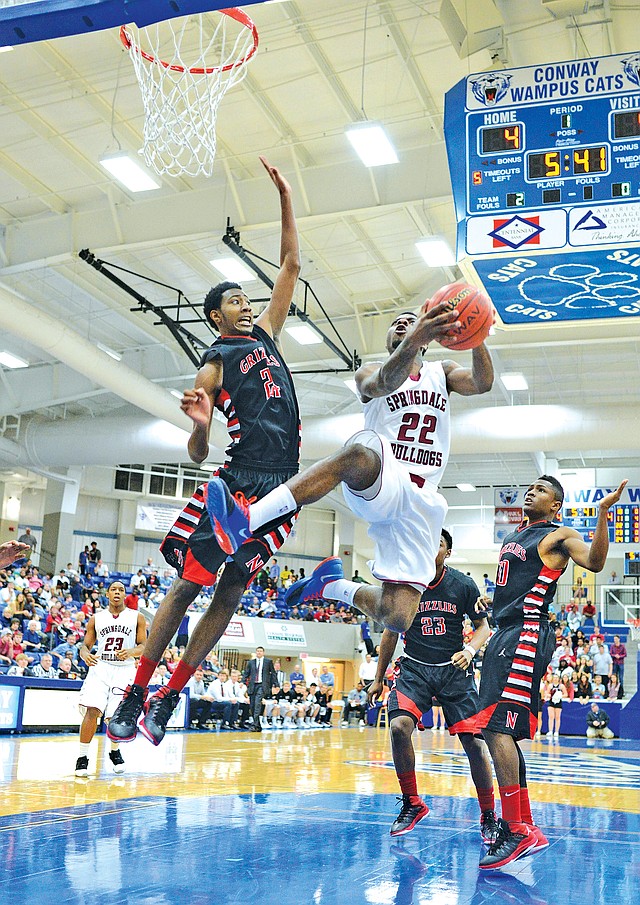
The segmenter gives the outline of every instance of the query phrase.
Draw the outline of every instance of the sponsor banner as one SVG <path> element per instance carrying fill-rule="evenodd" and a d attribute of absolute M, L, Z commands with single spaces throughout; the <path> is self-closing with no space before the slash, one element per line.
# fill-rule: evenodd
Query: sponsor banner
<path fill-rule="evenodd" d="M 640 202 L 596 205 L 569 210 L 569 245 L 573 247 L 589 247 L 622 243 L 637 242 L 640 237 Z"/>
<path fill-rule="evenodd" d="M 155 531 L 166 533 L 173 525 L 182 510 L 182 507 L 176 507 L 164 504 L 152 504 L 137 505 L 135 529 Z"/>
<path fill-rule="evenodd" d="M 606 487 L 602 486 L 565 489 L 565 494 L 564 505 L 585 506 L 597 506 L 602 500 L 606 496 L 616 490 L 617 486 Z M 618 505 L 625 504 L 631 504 L 636 505 L 640 504 L 640 486 L 634 486 L 628 484 L 622 492 L 621 498 Z"/>
<path fill-rule="evenodd" d="M 276 647 L 306 647 L 307 645 L 304 629 L 301 625 L 293 625 L 285 623 L 269 623 L 264 620 L 263 625 L 267 644 Z"/>
<path fill-rule="evenodd" d="M 500 251 L 511 251 L 561 248 L 566 245 L 567 216 L 565 209 L 536 211 L 524 214 L 504 214 L 489 216 L 477 216 L 469 218 L 466 227 L 466 250 L 469 255 L 494 254 Z"/>
<path fill-rule="evenodd" d="M 18 710 L 20 694 L 20 687 L 7 685 L 0 687 L 0 729 L 5 730 L 14 730 L 17 728 L 18 716 Z"/>
<path fill-rule="evenodd" d="M 523 515 L 523 510 L 520 508 L 511 508 L 496 508 L 494 514 L 494 523 L 497 525 L 517 526 L 521 523 Z"/>
<path fill-rule="evenodd" d="M 254 643 L 254 632 L 251 622 L 243 619 L 232 619 L 229 623 L 222 637 L 226 641 L 240 641 Z"/>
<path fill-rule="evenodd" d="M 509 69 L 504 71 L 478 73 L 467 77 L 466 96 L 466 109 L 470 111 L 519 106 L 547 102 L 562 104 L 578 98 L 593 98 L 602 96 L 637 92 L 640 87 L 640 53 L 628 53 L 603 57 Z"/>
<path fill-rule="evenodd" d="M 509 257 L 504 256 L 487 260 L 474 261 L 473 266 L 504 324 L 516 324 L 536 322 L 623 318 L 640 316 L 640 246 L 625 249 L 599 250 L 577 254 Z"/>

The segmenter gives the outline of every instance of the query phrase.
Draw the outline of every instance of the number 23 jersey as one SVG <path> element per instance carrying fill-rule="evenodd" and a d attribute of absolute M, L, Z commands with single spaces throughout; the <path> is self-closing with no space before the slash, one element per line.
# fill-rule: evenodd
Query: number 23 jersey
<path fill-rule="evenodd" d="M 442 362 L 423 362 L 419 375 L 410 377 L 395 391 L 386 396 L 373 398 L 364 404 L 365 428 L 372 430 L 390 441 L 395 458 L 406 466 L 409 471 L 424 478 L 430 483 L 437 487 L 448 461 L 450 445 L 450 429 L 449 396 Z"/>
<path fill-rule="evenodd" d="M 475 611 L 475 605 L 480 594 L 478 588 L 472 579 L 457 570 L 445 566 L 442 576 L 427 587 L 421 598 L 416 616 L 412 624 L 405 634 L 405 655 L 409 658 L 428 665 L 441 665 L 448 664 L 453 654 L 463 648 L 463 625 L 465 616 L 474 622 L 482 618 Z"/>
<path fill-rule="evenodd" d="M 119 651 L 136 647 L 136 639 L 138 612 L 125 608 L 121 613 L 114 615 L 107 609 L 95 613 L 95 629 L 97 641 L 97 648 L 96 655 L 100 661 L 118 665 L 129 665 L 134 661 L 130 659 L 122 661 L 118 660 L 116 655 Z"/>

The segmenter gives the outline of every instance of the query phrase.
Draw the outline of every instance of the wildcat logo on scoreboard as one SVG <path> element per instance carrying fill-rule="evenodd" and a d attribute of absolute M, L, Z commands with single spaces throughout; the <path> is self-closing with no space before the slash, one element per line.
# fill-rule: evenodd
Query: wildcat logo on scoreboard
<path fill-rule="evenodd" d="M 631 82 L 639 86 L 640 86 L 640 53 L 639 53 L 622 60 L 624 73 Z"/>
<path fill-rule="evenodd" d="M 494 106 L 507 95 L 512 76 L 502 72 L 497 74 L 483 75 L 475 79 L 471 79 L 471 87 L 473 94 L 479 102 L 486 106 L 490 107 Z"/>

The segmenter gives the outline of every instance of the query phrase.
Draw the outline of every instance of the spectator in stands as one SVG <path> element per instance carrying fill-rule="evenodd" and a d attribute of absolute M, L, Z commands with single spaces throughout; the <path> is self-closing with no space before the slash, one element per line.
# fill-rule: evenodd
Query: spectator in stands
<path fill-rule="evenodd" d="M 575 694 L 575 685 L 573 679 L 573 671 L 570 675 L 566 675 L 561 678 L 561 684 L 564 690 L 564 699 L 570 702 L 574 700 Z"/>
<path fill-rule="evenodd" d="M 280 582 L 282 587 L 286 589 L 291 585 L 293 573 L 289 566 L 285 565 L 284 569 L 281 571 L 280 578 Z"/>
<path fill-rule="evenodd" d="M 572 608 L 567 615 L 567 626 L 572 636 L 572 640 L 579 630 L 582 624 L 582 618 L 576 608 Z"/>
<path fill-rule="evenodd" d="M 370 626 L 367 618 L 365 617 L 361 623 L 360 626 L 361 637 L 365 647 L 367 654 L 372 655 L 374 651 L 374 645 L 372 639 Z"/>
<path fill-rule="evenodd" d="M 588 674 L 584 673 L 579 676 L 576 691 L 576 696 L 581 704 L 586 704 L 592 696 L 592 684 Z"/>
<path fill-rule="evenodd" d="M 35 665 L 32 669 L 33 676 L 37 678 L 54 679 L 58 677 L 58 672 L 53 665 L 51 654 L 47 652 L 42 654 L 39 663 Z"/>
<path fill-rule="evenodd" d="M 22 535 L 16 540 L 20 544 L 24 544 L 28 546 L 30 550 L 23 551 L 22 555 L 28 560 L 30 560 L 37 550 L 37 539 L 31 534 L 31 528 L 27 527 Z"/>
<path fill-rule="evenodd" d="M 229 672 L 225 669 L 221 668 L 217 677 L 210 683 L 208 691 L 213 700 L 211 707 L 211 713 L 212 717 L 217 714 L 222 714 L 222 729 L 233 729 L 238 728 L 237 723 L 239 704 L 235 698 L 229 698 L 225 692 L 225 686 L 229 679 Z"/>
<path fill-rule="evenodd" d="M 621 686 L 617 675 L 615 673 L 610 676 L 607 695 L 607 700 L 618 700 L 621 696 Z"/>
<path fill-rule="evenodd" d="M 98 561 L 102 559 L 102 555 L 101 550 L 97 547 L 97 543 L 95 540 L 91 542 L 88 554 L 88 574 L 92 575 L 95 570 L 95 567 Z"/>
<path fill-rule="evenodd" d="M 300 662 L 296 662 L 294 669 L 291 673 L 289 677 L 292 687 L 296 688 L 294 687 L 300 682 L 304 681 L 304 674 L 302 673 L 301 666 Z"/>
<path fill-rule="evenodd" d="M 595 675 L 592 685 L 592 698 L 598 700 L 602 700 L 606 698 L 607 694 L 607 687 L 602 681 L 602 675 Z"/>
<path fill-rule="evenodd" d="M 15 658 L 15 654 L 21 652 L 14 649 L 13 634 L 10 628 L 4 628 L 0 636 L 0 663 L 10 666 L 13 665 Z"/>
<path fill-rule="evenodd" d="M 43 649 L 43 642 L 44 634 L 38 629 L 39 621 L 35 619 L 31 619 L 27 624 L 27 628 L 23 634 L 23 638 L 22 645 L 26 652 L 31 653 L 40 653 Z"/>
<path fill-rule="evenodd" d="M 81 576 L 86 576 L 88 571 L 89 555 L 89 546 L 85 545 L 83 550 L 79 553 L 78 563 L 79 571 Z"/>
<path fill-rule="evenodd" d="M 578 577 L 575 584 L 572 589 L 572 603 L 579 607 L 587 597 L 587 590 L 584 586 L 582 577 Z"/>
<path fill-rule="evenodd" d="M 351 580 L 354 582 L 362 584 L 367 584 L 368 582 L 360 576 L 358 570 L 355 570 Z"/>
<path fill-rule="evenodd" d="M 597 651 L 593 657 L 593 670 L 595 676 L 600 676 L 602 680 L 602 684 L 606 687 L 608 687 L 609 678 L 613 671 L 613 662 L 611 656 L 602 643 L 598 644 Z"/>
<path fill-rule="evenodd" d="M 144 574 L 142 569 L 138 569 L 137 573 L 131 577 L 130 584 L 132 590 L 136 590 L 139 592 L 142 588 L 146 586 L 146 578 Z"/>
<path fill-rule="evenodd" d="M 590 679 L 593 674 L 593 664 L 591 659 L 587 654 L 583 654 L 577 662 L 577 672 L 579 677 L 585 673 Z"/>
<path fill-rule="evenodd" d="M 280 578 L 281 571 L 280 567 L 276 558 L 274 557 L 271 561 L 269 569 L 269 577 L 274 584 L 276 588 Z"/>
<path fill-rule="evenodd" d="M 586 628 L 587 622 L 591 627 L 591 625 L 595 626 L 596 612 L 596 607 L 591 601 L 587 600 L 584 604 L 582 610 L 583 624 Z"/>
<path fill-rule="evenodd" d="M 360 680 L 366 693 L 369 686 L 374 680 L 376 676 L 377 666 L 377 662 L 373 660 L 371 654 L 367 653 L 364 660 L 359 667 L 358 675 Z"/>
<path fill-rule="evenodd" d="M 104 578 L 108 578 L 110 573 L 108 568 L 106 564 L 103 560 L 99 559 L 96 564 L 94 573 L 96 577 Z"/>
<path fill-rule="evenodd" d="M 9 668 L 7 675 L 12 676 L 18 676 L 29 677 L 33 676 L 33 672 L 29 667 L 29 660 L 25 653 L 19 653 L 16 657 L 16 663 Z"/>
<path fill-rule="evenodd" d="M 608 728 L 610 718 L 607 712 L 600 709 L 598 702 L 594 700 L 586 717 L 587 721 L 587 727 L 586 734 L 588 738 L 601 738 L 610 739 L 614 737 L 614 733 Z"/>
<path fill-rule="evenodd" d="M 361 727 L 365 726 L 365 722 L 364 718 L 367 707 L 367 695 L 362 682 L 358 682 L 356 686 L 348 694 L 343 713 L 342 727 L 348 727 L 349 716 L 353 712 L 357 712 L 359 719 L 359 724 Z"/>
<path fill-rule="evenodd" d="M 335 682 L 335 678 L 333 673 L 329 672 L 328 665 L 324 663 L 321 668 L 320 677 L 320 682 L 327 686 L 329 699 L 330 702 L 333 697 Z"/>
<path fill-rule="evenodd" d="M 620 579 L 615 570 L 614 569 L 611 573 L 608 584 L 615 585 L 620 584 Z"/>
<path fill-rule="evenodd" d="M 78 680 L 83 678 L 83 676 L 78 665 L 73 664 L 70 658 L 66 657 L 60 660 L 58 667 L 58 678 L 63 679 Z"/>
<path fill-rule="evenodd" d="M 622 687 L 624 683 L 624 662 L 627 655 L 626 646 L 622 643 L 619 635 L 614 635 L 614 641 L 609 650 L 613 665 L 612 674 L 616 676 L 619 682 L 620 688 L 620 697 L 622 697 L 624 692 Z"/>
<path fill-rule="evenodd" d="M 156 685 L 163 686 L 167 685 L 170 679 L 171 675 L 165 663 L 161 662 L 157 665 L 149 685 Z"/>
<path fill-rule="evenodd" d="M 73 664 L 77 664 L 79 651 L 78 640 L 76 634 L 69 634 L 65 640 L 51 651 L 55 663 L 60 667 L 60 661 L 64 658 L 69 658 Z"/>
<path fill-rule="evenodd" d="M 207 721 L 211 718 L 211 710 L 214 700 L 213 696 L 207 692 L 204 682 L 204 674 L 202 668 L 197 668 L 185 687 L 189 690 L 190 723 L 198 729 L 205 729 Z"/>
<path fill-rule="evenodd" d="M 213 679 L 220 673 L 220 666 L 218 657 L 214 651 L 210 651 L 202 665 L 204 672 L 206 678 Z"/>

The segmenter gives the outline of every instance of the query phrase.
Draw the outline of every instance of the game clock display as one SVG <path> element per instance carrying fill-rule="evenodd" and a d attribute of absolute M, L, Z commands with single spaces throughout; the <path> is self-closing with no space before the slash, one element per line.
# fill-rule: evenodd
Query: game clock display
<path fill-rule="evenodd" d="M 640 506 L 636 505 L 621 504 L 614 507 L 610 510 L 607 517 L 610 543 L 640 543 Z M 580 533 L 587 542 L 592 541 L 598 518 L 598 507 L 563 507 L 563 522 L 566 526 L 574 528 Z"/>

